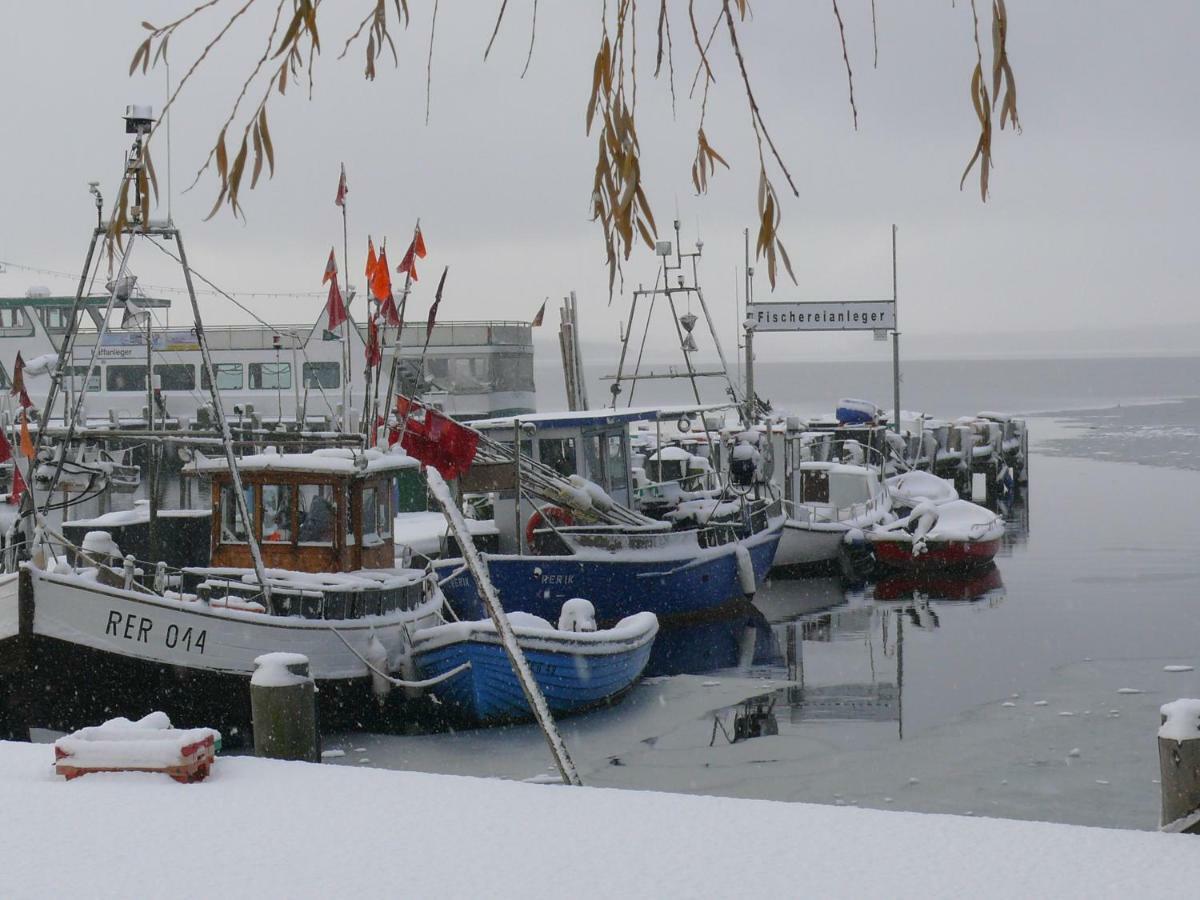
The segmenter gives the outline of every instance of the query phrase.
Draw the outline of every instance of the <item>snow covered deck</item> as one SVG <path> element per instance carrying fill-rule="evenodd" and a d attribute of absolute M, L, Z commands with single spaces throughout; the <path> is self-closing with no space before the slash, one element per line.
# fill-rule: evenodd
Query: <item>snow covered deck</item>
<path fill-rule="evenodd" d="M 314 897 L 375 895 L 387 884 L 409 896 L 627 897 L 739 896 L 748 888 L 763 896 L 1014 897 L 1185 897 L 1200 876 L 1196 837 L 1023 822 L 604 789 L 576 789 L 502 781 L 225 757 L 202 785 L 180 785 L 146 773 L 95 774 L 70 784 L 54 776 L 52 746 L 0 743 L 0 805 L 21 812 L 4 818 L 5 892 L 11 896 L 138 896 L 168 890 L 173 897 Z M 394 817 L 400 807 L 419 816 L 420 825 L 397 839 Z M 264 840 L 222 839 L 221 835 L 264 835 Z"/>

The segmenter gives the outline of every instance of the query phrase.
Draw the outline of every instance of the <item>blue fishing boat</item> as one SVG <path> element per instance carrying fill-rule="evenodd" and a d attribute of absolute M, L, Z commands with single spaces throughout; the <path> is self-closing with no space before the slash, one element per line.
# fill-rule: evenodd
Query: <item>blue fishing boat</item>
<path fill-rule="evenodd" d="M 659 624 L 653 613 L 638 613 L 605 630 L 577 631 L 556 628 L 543 618 L 514 611 L 508 618 L 536 681 L 552 713 L 557 716 L 573 714 L 617 700 L 634 685 L 647 665 Z M 420 679 L 431 679 L 470 662 L 469 668 L 432 689 L 433 695 L 456 715 L 472 725 L 488 725 L 532 719 L 532 712 L 490 619 L 450 623 L 423 629 L 412 635 L 412 661 Z"/>

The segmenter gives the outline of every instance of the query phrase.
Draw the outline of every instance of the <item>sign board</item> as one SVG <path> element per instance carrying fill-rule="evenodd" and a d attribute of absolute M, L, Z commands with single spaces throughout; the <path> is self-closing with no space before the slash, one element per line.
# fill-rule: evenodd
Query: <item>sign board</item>
<path fill-rule="evenodd" d="M 838 331 L 894 329 L 896 324 L 895 301 L 880 301 L 759 302 L 751 302 L 746 305 L 746 326 L 757 331 Z"/>
<path fill-rule="evenodd" d="M 145 333 L 135 331 L 111 331 L 103 334 L 97 354 L 100 359 L 126 359 L 145 360 Z M 185 351 L 197 351 L 201 349 L 194 329 L 160 331 L 152 333 L 152 350 L 160 352 Z"/>

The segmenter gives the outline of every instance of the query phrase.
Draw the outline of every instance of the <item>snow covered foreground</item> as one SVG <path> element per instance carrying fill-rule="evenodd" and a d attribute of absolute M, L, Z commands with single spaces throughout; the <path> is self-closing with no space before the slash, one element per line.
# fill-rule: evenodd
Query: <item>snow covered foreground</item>
<path fill-rule="evenodd" d="M 1200 878 L 1200 838 L 1037 823 L 603 789 L 577 789 L 494 780 L 220 757 L 208 781 L 188 786 L 151 774 L 92 774 L 69 783 L 54 775 L 51 746 L 0 742 L 0 884 L 8 897 L 290 897 L 376 896 L 437 897 L 730 897 L 752 892 L 757 896 L 1020 897 L 1175 897 L 1189 895 Z"/>

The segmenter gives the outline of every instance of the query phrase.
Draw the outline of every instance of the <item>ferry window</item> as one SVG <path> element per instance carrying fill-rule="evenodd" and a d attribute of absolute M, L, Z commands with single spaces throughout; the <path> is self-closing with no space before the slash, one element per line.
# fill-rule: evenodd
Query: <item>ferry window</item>
<path fill-rule="evenodd" d="M 33 324 L 24 308 L 17 307 L 4 311 L 0 311 L 0 337 L 19 337 L 32 336 L 34 332 Z"/>
<path fill-rule="evenodd" d="M 73 381 L 73 387 L 77 390 L 82 389 L 83 381 L 87 374 L 88 366 L 72 366 L 70 369 L 70 376 Z M 92 372 L 92 376 L 87 386 L 87 391 L 97 391 L 101 390 L 101 367 L 97 366 Z"/>
<path fill-rule="evenodd" d="M 3 363 L 0 363 L 0 389 L 7 389 L 11 387 L 11 382 Z"/>
<path fill-rule="evenodd" d="M 290 543 L 292 538 L 292 485 L 267 484 L 262 486 L 262 541 L 272 543 Z"/>
<path fill-rule="evenodd" d="M 243 378 L 243 363 L 214 363 L 217 387 L 218 391 L 227 390 L 242 390 Z M 203 390 L 210 390 L 210 383 L 207 370 L 201 366 L 201 384 Z"/>
<path fill-rule="evenodd" d="M 146 365 L 107 365 L 106 370 L 106 389 L 111 392 L 146 391 Z"/>
<path fill-rule="evenodd" d="M 332 484 L 300 484 L 298 488 L 299 500 L 299 542 L 307 544 L 322 544 L 329 545 L 333 543 L 335 516 L 335 507 Z"/>
<path fill-rule="evenodd" d="M 249 363 L 249 388 L 254 389 L 287 389 L 291 387 L 291 363 Z"/>
<path fill-rule="evenodd" d="M 489 389 L 490 385 L 491 366 L 488 358 L 475 356 L 473 357 L 456 357 L 448 360 L 449 380 L 447 387 L 454 391 L 471 393 Z"/>
<path fill-rule="evenodd" d="M 362 494 L 362 508 L 364 540 L 364 545 L 380 544 L 378 529 L 377 509 L 378 503 L 378 491 L 375 486 L 363 487 Z"/>
<path fill-rule="evenodd" d="M 153 370 L 157 383 L 161 385 L 161 390 L 182 390 L 189 391 L 194 390 L 196 385 L 195 374 L 195 367 L 190 364 L 162 364 L 154 366 Z"/>
<path fill-rule="evenodd" d="M 385 487 L 379 489 L 377 493 L 376 520 L 376 532 L 381 539 L 386 539 L 392 536 L 393 517 L 392 506 L 392 491 Z"/>
<path fill-rule="evenodd" d="M 48 333 L 55 334 L 65 333 L 71 318 L 71 308 L 48 308 L 40 311 L 42 322 Z"/>
<path fill-rule="evenodd" d="M 308 388 L 321 388 L 326 389 L 340 387 L 340 367 L 338 362 L 305 362 L 302 367 L 303 385 Z"/>
<path fill-rule="evenodd" d="M 625 446 L 622 435 L 609 433 L 606 439 L 607 450 L 606 457 L 606 465 L 609 491 L 624 490 L 627 486 L 627 472 Z"/>
<path fill-rule="evenodd" d="M 349 498 L 353 496 L 353 491 L 346 493 L 342 493 L 341 497 L 342 501 L 341 505 L 343 510 L 343 520 L 346 538 L 346 545 L 351 546 L 357 543 L 354 527 L 352 511 L 350 502 L 348 502 Z"/>
<path fill-rule="evenodd" d="M 535 391 L 532 353 L 502 353 L 491 356 L 491 366 L 492 376 L 491 389 L 497 391 L 526 391 L 530 392 Z"/>
<path fill-rule="evenodd" d="M 538 458 L 541 463 L 550 467 L 564 477 L 576 474 L 576 447 L 574 438 L 539 438 Z"/>
<path fill-rule="evenodd" d="M 220 498 L 221 530 L 221 543 L 246 543 L 246 529 L 239 513 L 232 484 L 222 486 Z M 244 488 L 247 508 L 253 516 L 255 498 L 254 494 L 255 486 L 251 485 Z"/>

